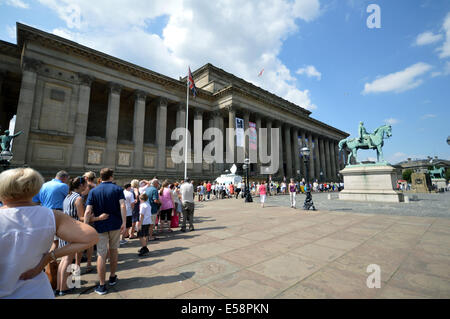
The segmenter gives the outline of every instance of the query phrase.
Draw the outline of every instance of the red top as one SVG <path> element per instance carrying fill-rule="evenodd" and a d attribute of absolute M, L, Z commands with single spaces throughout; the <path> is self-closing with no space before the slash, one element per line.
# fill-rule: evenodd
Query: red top
<path fill-rule="evenodd" d="M 208 192 L 211 191 L 211 185 L 212 187 L 211 183 L 209 183 L 206 185 L 206 189 Z"/>
<path fill-rule="evenodd" d="M 260 195 L 266 195 L 266 186 L 263 184 L 262 183 L 259 187 L 259 191 Z"/>

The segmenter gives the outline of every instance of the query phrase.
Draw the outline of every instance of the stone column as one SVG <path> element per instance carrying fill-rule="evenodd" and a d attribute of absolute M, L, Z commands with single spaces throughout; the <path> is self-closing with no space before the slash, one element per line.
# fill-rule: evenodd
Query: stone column
<path fill-rule="evenodd" d="M 271 133 L 273 124 L 271 119 L 266 119 L 267 137 L 267 154 L 273 155 L 272 152 L 271 147 L 272 141 L 272 137 Z"/>
<path fill-rule="evenodd" d="M 243 112 L 244 116 L 244 134 L 248 131 L 249 127 L 249 122 L 250 114 L 247 110 Z M 245 148 L 244 158 L 249 158 L 249 137 L 246 135 L 244 135 L 244 150 Z"/>
<path fill-rule="evenodd" d="M 279 161 L 280 165 L 278 173 L 279 173 L 281 179 L 280 182 L 282 180 L 285 175 L 285 173 L 283 165 L 284 161 L 283 146 L 283 133 L 282 122 L 278 121 L 276 125 L 279 129 L 279 151 L 278 149 L 279 155 Z"/>
<path fill-rule="evenodd" d="M 34 105 L 37 76 L 37 70 L 42 64 L 42 62 L 34 59 L 23 57 L 22 64 L 22 80 L 16 116 L 15 133 L 22 131 L 22 134 L 18 137 L 14 139 L 12 150 L 13 156 L 12 164 L 19 165 L 25 165 L 28 146 L 29 133 L 31 124 L 31 118 Z"/>
<path fill-rule="evenodd" d="M 327 181 L 330 181 L 332 177 L 331 164 L 332 159 L 330 149 L 330 143 L 328 139 L 325 139 L 324 142 L 325 153 L 326 169 L 327 170 L 326 175 Z"/>
<path fill-rule="evenodd" d="M 294 127 L 293 129 L 292 144 L 294 164 L 294 171 L 295 169 L 293 176 L 295 176 L 296 180 L 298 179 L 299 175 L 297 171 L 300 171 L 300 175 L 301 173 L 300 153 L 300 148 L 298 142 L 299 131 L 297 127 Z"/>
<path fill-rule="evenodd" d="M 202 174 L 202 163 L 203 141 L 203 111 L 200 109 L 195 109 L 194 112 L 194 148 L 193 146 L 194 152 L 194 170 L 195 174 L 200 175 Z"/>
<path fill-rule="evenodd" d="M 300 158 L 301 172 L 302 177 L 303 179 L 306 175 L 306 168 L 304 162 L 303 157 Z M 301 134 L 302 136 L 302 148 L 306 146 L 306 133 L 303 129 Z"/>
<path fill-rule="evenodd" d="M 288 180 L 293 176 L 292 171 L 292 153 L 291 140 L 290 127 L 289 125 L 285 125 L 284 133 L 285 133 L 284 139 L 286 152 L 286 179 Z"/>
<path fill-rule="evenodd" d="M 79 95 L 76 118 L 74 138 L 72 152 L 72 167 L 76 168 L 80 168 L 84 167 L 85 155 L 86 135 L 88 122 L 88 118 L 90 98 L 91 86 L 93 79 L 91 76 L 83 74 L 77 74 L 80 81 L 79 91 Z"/>
<path fill-rule="evenodd" d="M 322 173 L 322 182 L 325 182 L 326 180 L 327 173 L 326 170 L 326 162 L 325 153 L 324 142 L 323 138 L 320 138 L 319 141 L 320 162 L 320 170 L 319 175 L 321 171 Z"/>
<path fill-rule="evenodd" d="M 210 128 L 214 128 L 215 126 L 215 119 L 212 112 L 208 112 L 206 118 L 207 116 L 208 125 L 208 129 Z M 209 164 L 210 170 L 209 168 L 209 173 L 214 176 L 215 169 L 214 168 L 214 164 Z M 210 141 L 206 143 L 208 144 Z"/>
<path fill-rule="evenodd" d="M 222 143 L 222 147 L 224 146 L 226 135 L 226 133 L 224 129 L 224 120 L 223 115 L 221 111 L 214 111 L 213 113 L 214 123 L 214 127 L 218 128 L 222 133 L 223 140 L 221 141 Z M 214 166 L 214 172 L 218 175 L 223 174 L 224 172 L 224 163 L 226 159 L 224 155 L 225 155 L 226 150 L 224 147 L 222 150 L 222 163 L 214 163 L 213 168 Z"/>
<path fill-rule="evenodd" d="M 314 160 L 315 171 L 314 176 L 315 174 L 315 179 L 319 180 L 320 176 L 321 167 L 320 156 L 320 148 L 319 139 L 317 135 L 315 135 L 314 137 L 315 151 L 314 149 L 315 155 L 315 162 Z"/>
<path fill-rule="evenodd" d="M 226 154 L 226 163 L 227 167 L 231 167 L 235 162 L 236 164 L 236 149 L 235 134 L 236 124 L 235 126 L 236 111 L 235 107 L 234 107 L 230 105 L 225 109 L 227 109 L 229 118 L 228 123 L 228 128 L 230 129 L 227 134 L 227 149 L 225 150 Z"/>
<path fill-rule="evenodd" d="M 186 124 L 186 106 L 185 102 L 179 102 L 177 106 L 176 121 L 176 128 L 182 128 L 184 133 L 185 132 Z M 183 159 L 182 163 L 178 164 L 176 164 L 176 168 L 178 172 L 179 176 L 183 176 L 184 178 L 184 166 L 185 168 L 184 160 L 184 156 Z M 185 141 L 183 138 L 183 143 L 185 143 Z"/>
<path fill-rule="evenodd" d="M 145 121 L 146 97 L 146 93 L 139 90 L 135 92 L 134 116 L 133 125 L 133 131 L 134 153 L 134 170 L 143 170 L 143 162 L 144 154 L 143 156 L 144 133 Z"/>
<path fill-rule="evenodd" d="M 106 126 L 106 141 L 105 160 L 104 162 L 106 167 L 114 168 L 116 164 L 117 137 L 118 135 L 119 114 L 120 106 L 120 95 L 122 87 L 115 83 L 109 83 L 109 91 L 108 106 Z"/>
<path fill-rule="evenodd" d="M 261 127 L 261 116 L 258 114 L 257 113 L 255 124 L 256 124 L 257 140 L 257 156 L 256 171 L 256 175 L 259 176 L 260 174 L 260 170 L 261 164 L 260 166 L 259 149 L 259 143 L 260 135 L 259 131 Z"/>
<path fill-rule="evenodd" d="M 336 142 L 333 140 L 331 140 L 330 143 L 331 150 L 332 164 L 332 180 L 335 181 L 337 180 L 337 173 L 338 173 L 336 153 Z"/>
<path fill-rule="evenodd" d="M 160 96 L 156 101 L 157 112 L 156 117 L 156 142 L 158 151 L 157 160 L 157 167 L 158 173 L 165 171 L 166 167 L 166 141 L 167 119 L 167 106 L 168 102 L 166 98 Z"/>

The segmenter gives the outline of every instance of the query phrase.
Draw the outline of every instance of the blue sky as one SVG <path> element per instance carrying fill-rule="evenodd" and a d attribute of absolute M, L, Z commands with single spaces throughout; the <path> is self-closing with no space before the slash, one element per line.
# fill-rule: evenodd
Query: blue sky
<path fill-rule="evenodd" d="M 299 0 L 295 1 L 269 0 L 242 3 L 238 1 L 208 3 L 194 0 L 155 2 L 98 0 L 94 8 L 90 1 L 46 0 L 35 1 L 19 0 L 0 0 L 0 39 L 15 43 L 15 25 L 17 21 L 65 37 L 101 51 L 176 78 L 183 76 L 189 64 L 193 70 L 209 62 L 312 111 L 312 117 L 355 135 L 361 119 L 369 132 L 387 122 L 393 125 L 393 136 L 385 144 L 385 156 L 392 164 L 405 159 L 433 156 L 450 160 L 450 147 L 446 142 L 450 129 L 450 1 L 442 0 L 321 0 Z M 369 3 L 380 6 L 381 28 L 368 29 L 366 22 L 370 14 L 366 10 Z M 375 158 L 375 151 L 360 151 L 360 159 Z M 263 67 L 264 74 L 257 77 Z"/>

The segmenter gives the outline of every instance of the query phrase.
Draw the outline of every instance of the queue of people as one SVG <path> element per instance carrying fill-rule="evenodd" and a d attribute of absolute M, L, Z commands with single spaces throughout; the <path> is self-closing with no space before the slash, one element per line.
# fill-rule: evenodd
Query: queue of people
<path fill-rule="evenodd" d="M 194 191 L 193 182 L 188 180 L 179 182 L 159 181 L 156 177 L 151 180 L 133 180 L 122 187 L 115 184 L 113 169 L 103 168 L 96 183 L 96 174 L 91 172 L 72 178 L 64 171 L 58 172 L 53 180 L 46 183 L 40 173 L 30 168 L 19 168 L 5 171 L 0 174 L 0 231 L 3 237 L 0 243 L 2 271 L 0 275 L 0 298 L 52 298 L 72 292 L 74 288 L 68 287 L 69 266 L 79 267 L 85 257 L 86 263 L 85 273 L 93 271 L 92 260 L 95 249 L 97 257 L 96 264 L 99 283 L 94 292 L 101 295 L 107 294 L 107 286 L 114 286 L 118 280 L 117 275 L 119 248 L 133 239 L 139 240 L 141 247 L 137 253 L 139 257 L 149 254 L 148 242 L 158 240 L 155 234 L 170 232 L 179 227 L 181 232 L 186 232 L 187 225 L 190 231 L 194 231 Z M 56 289 L 52 290 L 49 280 L 43 270 L 50 263 L 56 263 L 59 259 L 58 269 L 56 273 Z M 109 279 L 106 283 L 106 265 L 109 261 Z"/>

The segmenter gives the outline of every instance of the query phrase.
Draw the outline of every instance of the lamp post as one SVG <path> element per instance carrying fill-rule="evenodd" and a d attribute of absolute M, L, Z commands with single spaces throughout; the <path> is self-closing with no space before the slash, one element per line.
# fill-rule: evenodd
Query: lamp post
<path fill-rule="evenodd" d="M 247 157 L 244 161 L 243 169 L 245 170 L 246 174 L 246 180 L 244 196 L 245 198 L 245 202 L 253 202 L 250 190 L 249 183 L 249 175 L 250 161 Z"/>
<path fill-rule="evenodd" d="M 310 210 L 308 209 L 312 208 L 312 210 L 316 210 L 312 199 L 310 184 L 309 177 L 309 165 L 310 149 L 307 147 L 305 147 L 301 149 L 301 153 L 304 160 L 305 168 L 306 188 L 305 190 L 306 196 L 303 209 L 306 210 Z"/>

